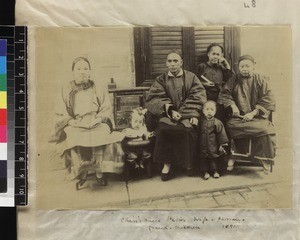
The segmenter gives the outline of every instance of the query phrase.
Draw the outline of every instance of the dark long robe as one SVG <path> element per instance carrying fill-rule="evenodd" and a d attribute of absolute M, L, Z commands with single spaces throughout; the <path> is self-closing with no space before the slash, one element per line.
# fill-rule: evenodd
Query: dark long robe
<path fill-rule="evenodd" d="M 203 104 L 206 100 L 206 95 L 205 90 L 196 75 L 188 71 L 183 71 L 183 75 L 175 77 L 173 76 L 169 76 L 168 73 L 163 74 L 156 78 L 149 91 L 146 101 L 146 109 L 160 119 L 155 134 L 156 132 L 156 139 L 154 153 L 154 160 L 163 163 L 175 163 L 187 169 L 191 169 L 192 168 L 197 155 L 197 134 L 194 128 L 190 123 L 190 118 L 194 117 L 199 118 Z M 182 115 L 182 119 L 178 122 L 173 122 L 168 116 L 166 112 L 166 105 L 171 105 L 173 109 L 177 111 Z"/>
<path fill-rule="evenodd" d="M 201 82 L 205 82 L 206 81 L 201 78 L 202 75 L 213 82 L 216 86 L 204 86 L 206 90 L 207 98 L 207 100 L 212 100 L 216 102 L 217 102 L 219 94 L 220 91 L 226 82 L 231 78 L 233 74 L 232 70 L 228 69 L 225 68 L 218 65 L 211 65 L 206 62 L 205 63 L 201 63 L 196 67 L 195 72 L 195 73 Z"/>
<path fill-rule="evenodd" d="M 253 73 L 251 77 L 245 78 L 239 74 L 230 78 L 221 91 L 219 96 L 218 103 L 223 104 L 225 108 L 229 107 L 234 104 L 239 108 L 241 116 L 242 115 L 246 114 L 256 109 L 260 110 L 258 114 L 252 121 L 246 122 L 239 118 L 230 118 L 226 123 L 226 125 L 230 138 L 237 140 L 237 139 L 252 138 L 253 140 L 253 145 L 252 152 L 256 157 L 271 158 L 275 158 L 275 142 L 272 137 L 275 136 L 275 130 L 273 125 L 268 119 L 271 112 L 275 111 L 275 101 L 267 79 L 257 73 Z M 235 141 L 238 148 L 243 148 L 244 144 L 240 144 L 246 140 L 238 140 L 240 141 Z"/>
<path fill-rule="evenodd" d="M 207 82 L 200 76 L 204 76 L 215 84 L 214 86 L 204 86 L 205 90 L 206 90 L 207 100 L 212 100 L 216 102 L 217 102 L 219 94 L 220 91 L 225 84 L 233 75 L 234 74 L 232 70 L 224 68 L 223 66 L 216 64 L 212 65 L 206 62 L 202 63 L 200 63 L 196 68 L 194 72 L 202 83 Z M 215 117 L 222 121 L 224 120 L 224 109 L 221 104 L 217 104 L 217 111 Z"/>

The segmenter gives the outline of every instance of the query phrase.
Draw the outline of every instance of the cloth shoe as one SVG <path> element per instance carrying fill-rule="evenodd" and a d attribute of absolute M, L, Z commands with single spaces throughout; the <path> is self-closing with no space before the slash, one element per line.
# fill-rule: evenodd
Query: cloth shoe
<path fill-rule="evenodd" d="M 207 172 L 205 172 L 204 177 L 205 180 L 208 180 L 210 178 L 210 174 Z"/>
<path fill-rule="evenodd" d="M 233 170 L 235 161 L 233 159 L 229 159 L 228 161 L 227 168 L 228 171 L 232 171 Z"/>
<path fill-rule="evenodd" d="M 161 173 L 161 180 L 163 181 L 167 181 L 171 179 L 172 177 L 172 175 L 171 170 L 167 173 Z"/>
<path fill-rule="evenodd" d="M 215 178 L 219 178 L 220 176 L 221 175 L 217 172 L 214 172 L 213 177 Z"/>

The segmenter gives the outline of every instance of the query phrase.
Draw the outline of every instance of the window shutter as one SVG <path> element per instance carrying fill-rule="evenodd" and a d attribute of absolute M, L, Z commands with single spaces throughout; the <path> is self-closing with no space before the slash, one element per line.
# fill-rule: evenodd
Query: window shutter
<path fill-rule="evenodd" d="M 151 86 L 155 78 L 159 75 L 167 71 L 166 62 L 166 55 L 171 50 L 176 50 L 183 54 L 183 65 L 184 69 L 192 71 L 195 69 L 195 66 L 202 62 L 207 61 L 206 50 L 210 43 L 218 43 L 224 47 L 224 55 L 231 66 L 235 69 L 237 66 L 237 60 L 240 54 L 240 37 L 239 28 L 228 26 L 213 26 L 209 27 L 205 26 L 197 26 L 193 27 L 134 27 L 134 34 L 135 58 L 136 80 L 136 86 Z"/>
<path fill-rule="evenodd" d="M 150 45 L 151 43 L 150 52 L 151 52 L 149 61 L 151 62 L 150 67 L 151 65 L 151 78 L 154 78 L 159 75 L 163 73 L 167 70 L 166 65 L 166 56 L 170 50 L 176 50 L 182 53 L 182 43 L 183 39 L 182 34 L 182 27 L 154 27 L 150 29 L 150 39 L 151 37 Z"/>
<path fill-rule="evenodd" d="M 200 63 L 205 61 L 207 60 L 206 55 L 206 50 L 208 46 L 212 43 L 217 43 L 223 46 L 224 48 L 224 27 L 220 27 L 216 26 L 217 27 L 196 27 L 194 28 L 195 38 L 195 50 L 196 54 L 195 55 L 195 62 L 196 66 Z"/>

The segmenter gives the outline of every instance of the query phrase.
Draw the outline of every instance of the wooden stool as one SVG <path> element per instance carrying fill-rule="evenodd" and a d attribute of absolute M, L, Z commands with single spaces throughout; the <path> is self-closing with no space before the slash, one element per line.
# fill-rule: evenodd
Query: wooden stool
<path fill-rule="evenodd" d="M 144 161 L 146 170 L 147 172 L 147 176 L 148 178 L 152 177 L 152 156 L 146 159 L 143 158 L 143 150 L 148 149 L 151 143 L 151 141 L 149 140 L 145 140 L 133 139 L 126 138 L 122 143 L 125 154 L 124 172 L 125 180 L 126 181 L 128 181 L 130 176 L 131 169 L 134 162 L 130 162 L 128 156 L 130 152 L 134 152 L 137 156 L 137 157 L 136 161 L 141 162 L 139 161 Z"/>

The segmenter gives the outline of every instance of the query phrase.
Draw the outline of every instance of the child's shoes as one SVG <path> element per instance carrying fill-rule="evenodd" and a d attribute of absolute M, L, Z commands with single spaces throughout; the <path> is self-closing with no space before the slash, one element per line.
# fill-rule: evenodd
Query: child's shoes
<path fill-rule="evenodd" d="M 144 165 L 143 162 L 140 162 L 139 165 L 140 168 L 143 169 L 146 167 Z"/>
<path fill-rule="evenodd" d="M 228 160 L 227 169 L 228 171 L 232 171 L 234 167 L 235 160 L 231 159 Z"/>
<path fill-rule="evenodd" d="M 136 169 L 140 168 L 140 167 L 137 162 L 134 162 L 134 168 Z"/>
<path fill-rule="evenodd" d="M 145 159 L 149 159 L 151 157 L 151 153 L 147 152 L 148 151 L 143 150 L 143 158 Z"/>
<path fill-rule="evenodd" d="M 136 153 L 130 152 L 129 154 L 128 152 L 127 158 L 129 162 L 131 162 L 135 161 L 138 157 Z"/>
<path fill-rule="evenodd" d="M 217 172 L 214 172 L 213 177 L 215 178 L 219 178 L 220 176 L 221 175 Z"/>
<path fill-rule="evenodd" d="M 208 180 L 210 178 L 210 174 L 207 172 L 205 172 L 204 177 L 205 180 Z"/>

